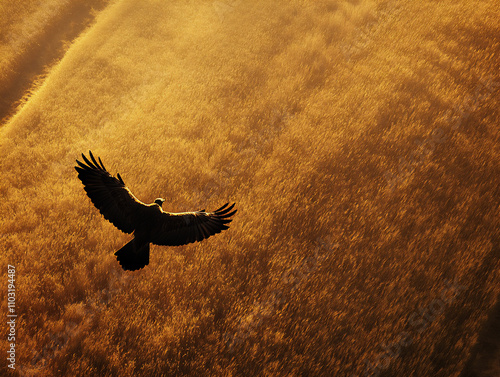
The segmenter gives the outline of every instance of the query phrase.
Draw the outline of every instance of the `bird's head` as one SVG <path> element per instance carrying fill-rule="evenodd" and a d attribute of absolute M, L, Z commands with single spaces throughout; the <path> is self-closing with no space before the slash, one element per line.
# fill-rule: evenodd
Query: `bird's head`
<path fill-rule="evenodd" d="M 156 198 L 158 199 L 155 199 L 154 203 L 158 204 L 161 208 L 164 201 L 165 203 L 165 199 L 161 198 Z"/>

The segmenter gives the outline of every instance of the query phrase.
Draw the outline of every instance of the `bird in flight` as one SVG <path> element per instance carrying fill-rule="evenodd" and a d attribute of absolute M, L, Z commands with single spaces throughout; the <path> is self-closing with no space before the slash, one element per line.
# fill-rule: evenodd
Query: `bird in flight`
<path fill-rule="evenodd" d="M 78 164 L 75 168 L 87 194 L 92 202 L 104 217 L 120 230 L 128 234 L 133 233 L 134 238 L 115 253 L 118 261 L 124 270 L 138 270 L 149 264 L 150 243 L 158 245 L 178 246 L 202 240 L 229 228 L 227 224 L 233 220 L 229 218 L 234 215 L 237 210 L 233 210 L 234 204 L 227 203 L 213 212 L 197 211 L 193 212 L 171 213 L 163 211 L 162 206 L 165 199 L 157 198 L 152 204 L 146 204 L 137 199 L 127 187 L 119 174 L 114 178 L 106 169 L 99 157 L 97 161 L 89 150 L 90 159 L 82 153 L 83 162 L 76 160 Z"/>

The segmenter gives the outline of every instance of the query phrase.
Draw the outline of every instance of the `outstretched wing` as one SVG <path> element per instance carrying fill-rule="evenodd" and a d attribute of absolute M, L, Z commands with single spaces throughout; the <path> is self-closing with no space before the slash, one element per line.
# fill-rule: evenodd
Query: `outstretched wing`
<path fill-rule="evenodd" d="M 238 211 L 236 210 L 231 211 L 235 204 L 230 205 L 228 203 L 213 212 L 206 212 L 202 211 L 179 213 L 170 213 L 166 212 L 162 213 L 158 222 L 151 232 L 151 242 L 158 245 L 178 246 L 205 239 L 224 230 L 230 228 L 226 225 L 232 221 L 231 217 Z"/>
<path fill-rule="evenodd" d="M 119 229 L 126 233 L 132 233 L 136 227 L 135 220 L 135 212 L 144 204 L 135 197 L 125 185 L 119 174 L 115 177 L 111 176 L 104 166 L 100 158 L 97 161 L 89 150 L 90 160 L 82 153 L 82 157 L 85 163 L 76 160 L 78 166 L 75 166 L 79 178 L 84 185 L 88 196 L 103 216 Z"/>

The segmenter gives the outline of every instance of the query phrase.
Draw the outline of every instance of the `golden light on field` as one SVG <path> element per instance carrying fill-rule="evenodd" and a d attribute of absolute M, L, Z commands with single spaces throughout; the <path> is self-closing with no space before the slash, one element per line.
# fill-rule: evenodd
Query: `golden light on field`
<path fill-rule="evenodd" d="M 0 367 L 11 376 L 494 376 L 500 373 L 498 309 L 500 258 L 499 29 L 500 9 L 495 1 L 318 0 L 314 1 L 109 1 L 52 0 L 0 6 L 0 119 L 0 258 L 3 276 L 1 315 L 16 314 L 12 327 L 7 322 L 2 342 L 7 355 L 15 354 Z M 87 197 L 74 169 L 75 160 L 92 149 L 112 174 L 119 173 L 132 192 L 147 204 L 163 196 L 165 211 L 214 210 L 230 200 L 239 208 L 229 229 L 202 242 L 178 247 L 151 246 L 150 264 L 137 272 L 122 271 L 113 253 L 131 239 L 105 220 Z"/>

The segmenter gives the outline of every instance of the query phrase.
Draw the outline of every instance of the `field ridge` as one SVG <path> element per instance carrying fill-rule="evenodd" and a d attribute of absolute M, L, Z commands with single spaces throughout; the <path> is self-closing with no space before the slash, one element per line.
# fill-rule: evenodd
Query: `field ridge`
<path fill-rule="evenodd" d="M 5 34 L 3 49 L 7 50 L 11 48 L 18 50 L 13 54 L 9 54 L 10 58 L 2 62 L 1 72 L 10 72 L 9 76 L 4 74 L 0 76 L 0 127 L 4 124 L 18 111 L 31 95 L 43 82 L 49 73 L 51 68 L 61 60 L 70 44 L 93 23 L 98 12 L 106 7 L 111 0 L 95 0 L 87 1 L 73 0 L 62 4 L 59 8 L 54 9 L 55 13 L 45 19 L 37 32 L 27 41 L 15 41 L 14 31 Z"/>

